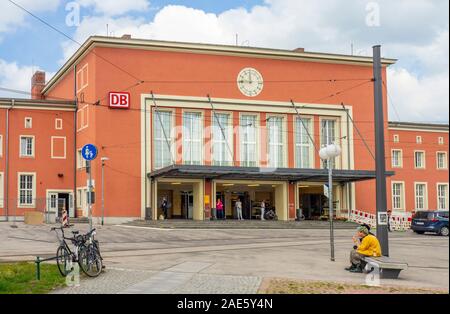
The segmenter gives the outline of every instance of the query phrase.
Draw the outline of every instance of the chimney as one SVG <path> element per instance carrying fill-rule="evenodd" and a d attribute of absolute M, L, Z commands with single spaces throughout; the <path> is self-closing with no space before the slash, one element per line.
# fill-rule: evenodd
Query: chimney
<path fill-rule="evenodd" d="M 31 89 L 32 99 L 43 99 L 42 91 L 45 86 L 45 72 L 41 71 L 37 71 L 33 74 L 31 82 Z"/>
<path fill-rule="evenodd" d="M 124 39 L 131 39 L 131 35 L 129 34 L 124 34 L 124 36 L 123 34 L 121 38 Z"/>
<path fill-rule="evenodd" d="M 305 52 L 305 48 L 297 48 L 292 51 L 296 52 L 301 53 Z"/>

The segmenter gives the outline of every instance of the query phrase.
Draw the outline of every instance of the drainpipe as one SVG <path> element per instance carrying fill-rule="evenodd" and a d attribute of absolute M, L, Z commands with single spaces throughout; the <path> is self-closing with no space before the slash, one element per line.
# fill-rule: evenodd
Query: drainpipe
<path fill-rule="evenodd" d="M 351 151 L 350 147 L 351 143 L 350 136 L 350 121 L 349 117 L 350 117 L 349 109 L 345 109 L 347 114 L 347 153 L 348 159 L 347 157 L 348 166 L 348 170 L 351 170 Z M 350 220 L 352 207 L 353 207 L 352 200 L 352 184 L 350 181 L 348 184 L 347 182 L 348 192 L 347 190 L 348 200 L 347 204 L 348 208 L 348 220 Z"/>
<path fill-rule="evenodd" d="M 14 107 L 15 101 L 13 98 L 11 101 L 11 107 L 7 109 L 6 114 L 6 124 L 5 145 L 5 176 L 6 180 L 5 185 L 6 183 L 5 198 L 6 202 L 5 203 L 5 209 L 6 221 L 9 221 L 9 111 Z"/>
<path fill-rule="evenodd" d="M 74 131 L 73 129 L 74 135 L 74 178 L 73 187 L 74 191 L 73 198 L 73 202 L 74 217 L 76 217 L 77 205 L 77 191 L 76 187 L 77 165 L 77 116 L 78 104 L 77 95 L 76 90 L 77 92 L 76 73 L 76 65 L 74 65 L 74 97 L 75 101 L 74 122 Z"/>

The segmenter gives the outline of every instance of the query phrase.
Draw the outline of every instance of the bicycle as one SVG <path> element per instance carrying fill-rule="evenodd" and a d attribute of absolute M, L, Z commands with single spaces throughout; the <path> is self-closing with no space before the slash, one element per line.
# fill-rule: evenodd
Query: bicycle
<path fill-rule="evenodd" d="M 79 231 L 72 231 L 73 238 L 67 238 L 64 233 L 64 227 L 50 229 L 55 232 L 60 243 L 60 245 L 57 250 L 56 260 L 59 271 L 64 278 L 73 270 L 73 263 L 77 263 L 85 274 L 90 277 L 97 277 L 101 272 L 103 268 L 103 263 L 99 248 L 98 241 L 94 240 L 95 229 L 92 230 L 85 235 L 79 235 Z M 72 251 L 66 241 L 69 240 L 74 244 L 74 251 Z M 57 230 L 61 230 L 62 236 L 60 239 Z M 67 227 L 73 226 L 72 224 Z"/>

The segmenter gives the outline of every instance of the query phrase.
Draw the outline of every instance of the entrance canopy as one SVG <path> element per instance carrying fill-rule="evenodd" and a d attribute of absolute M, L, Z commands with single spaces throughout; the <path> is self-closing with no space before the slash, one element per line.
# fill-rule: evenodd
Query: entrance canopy
<path fill-rule="evenodd" d="M 147 176 L 152 179 L 163 178 L 174 178 L 209 179 L 232 180 L 258 180 L 281 181 L 299 181 L 328 182 L 328 169 L 307 169 L 279 168 L 275 169 L 271 168 L 258 168 L 211 166 L 187 165 L 173 165 L 150 173 Z M 333 181 L 343 183 L 376 179 L 376 171 L 356 170 L 333 170 Z M 386 172 L 386 176 L 392 176 L 395 172 Z"/>

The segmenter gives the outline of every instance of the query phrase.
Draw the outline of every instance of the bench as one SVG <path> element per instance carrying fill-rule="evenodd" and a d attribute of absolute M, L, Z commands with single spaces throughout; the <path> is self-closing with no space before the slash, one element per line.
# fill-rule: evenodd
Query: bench
<path fill-rule="evenodd" d="M 363 260 L 365 262 L 370 266 L 372 266 L 370 272 L 374 270 L 374 267 L 377 267 L 380 271 L 380 278 L 385 279 L 398 279 L 399 275 L 402 270 L 406 270 L 408 268 L 408 264 L 406 263 L 394 260 L 388 257 L 383 256 L 381 257 L 364 257 Z"/>

